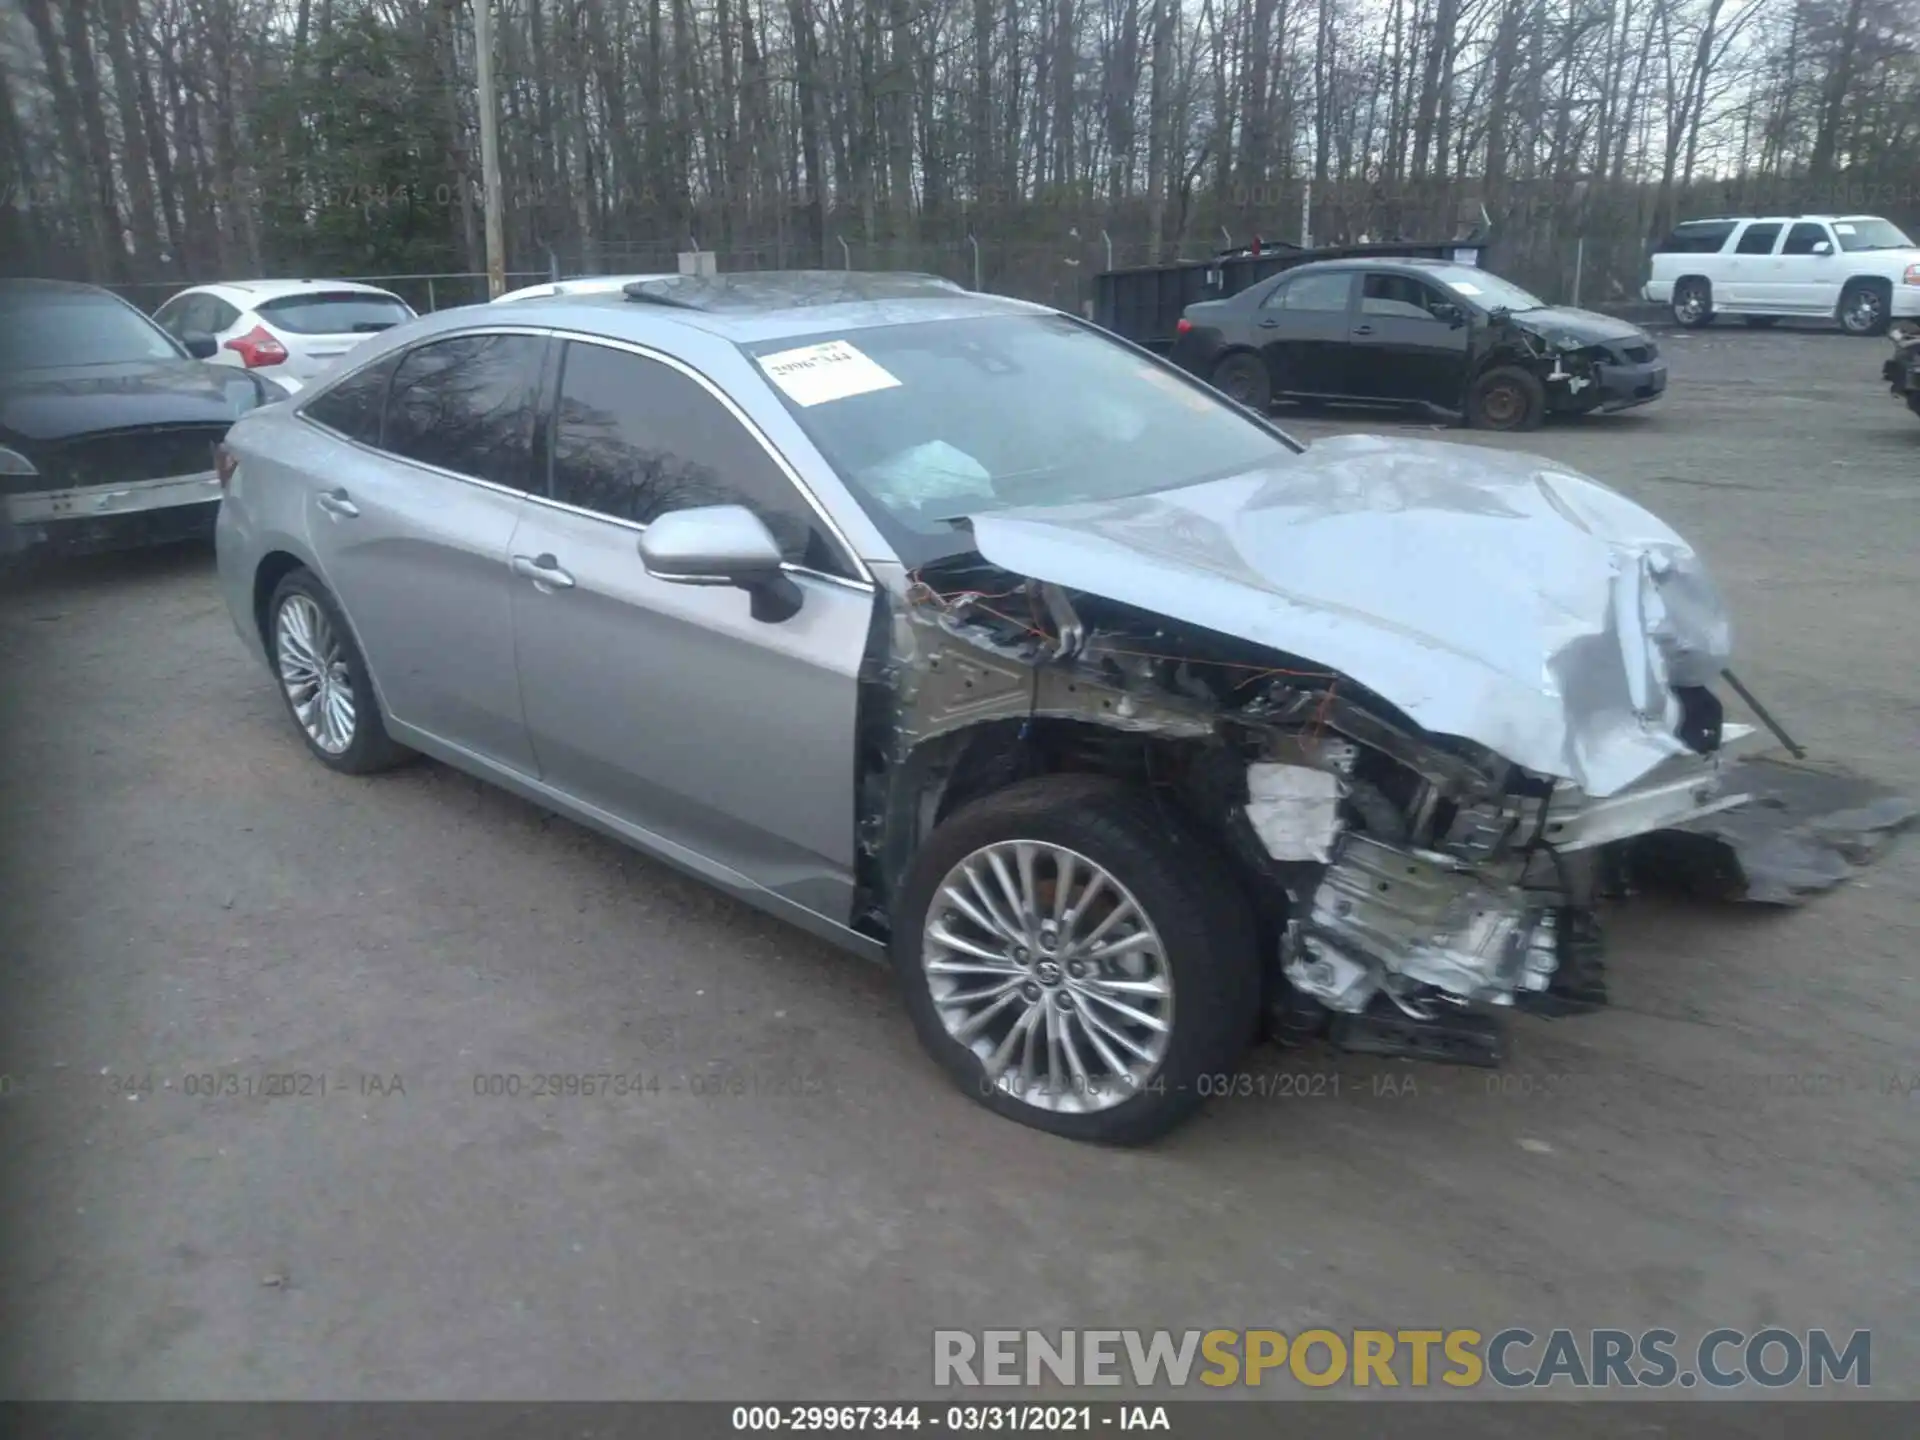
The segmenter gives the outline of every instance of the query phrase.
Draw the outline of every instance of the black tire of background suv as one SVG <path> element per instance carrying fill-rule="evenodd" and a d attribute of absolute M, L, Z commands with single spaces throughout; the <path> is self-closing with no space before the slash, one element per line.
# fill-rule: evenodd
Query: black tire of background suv
<path fill-rule="evenodd" d="M 304 568 L 295 568 L 281 579 L 268 602 L 265 641 L 273 680 L 288 715 L 310 754 L 329 768 L 344 774 L 367 775 L 394 768 L 415 758 L 415 754 L 388 736 L 365 662 L 337 604 L 315 574 Z M 286 598 L 295 593 L 307 596 L 319 606 L 340 641 L 353 688 L 355 722 L 353 742 L 339 756 L 329 755 L 314 743 L 296 714 L 281 678 L 277 648 L 277 617 Z"/>
<path fill-rule="evenodd" d="M 1535 375 L 1517 367 L 1496 365 L 1474 379 L 1468 393 L 1468 419 L 1471 427 L 1497 432 L 1517 432 L 1537 429 L 1544 421 L 1546 409 L 1545 387 Z M 1485 397 L 1495 388 L 1509 385 L 1519 389 L 1524 400 L 1524 409 L 1519 419 L 1507 425 L 1495 424 L 1488 419 L 1485 409 Z"/>
<path fill-rule="evenodd" d="M 1670 310 L 1677 324 L 1687 328 L 1703 328 L 1711 324 L 1714 318 L 1710 282 L 1697 277 L 1687 277 L 1676 283 L 1671 300 Z M 1684 294 L 1695 289 L 1703 292 L 1706 303 L 1697 319 L 1687 319 L 1681 312 L 1681 299 Z"/>
<path fill-rule="evenodd" d="M 965 1093 L 1002 1116 L 1074 1140 L 1124 1145 L 1142 1144 L 1166 1134 L 1200 1106 L 1210 1078 L 1232 1076 L 1254 1038 L 1260 1012 L 1260 969 L 1253 913 L 1224 856 L 1145 791 L 1118 780 L 1093 775 L 1053 775 L 1022 782 L 968 805 L 937 828 L 916 855 L 895 907 L 892 957 L 913 1023 L 924 1046 Z M 1056 1114 L 1028 1104 L 986 1083 L 980 1059 L 946 1032 L 933 1003 L 922 962 L 922 931 L 938 885 L 957 862 L 986 844 L 1025 837 L 1066 845 L 1102 865 L 1131 892 L 1160 935 L 1174 986 L 1174 1029 L 1157 1085 L 1106 1110 L 1089 1114 Z"/>
<path fill-rule="evenodd" d="M 1877 320 L 1866 329 L 1851 328 L 1844 319 L 1840 320 L 1843 332 L 1861 338 L 1876 338 L 1886 334 L 1891 324 L 1891 287 L 1887 282 L 1876 280 L 1853 280 L 1844 285 L 1835 313 L 1837 318 L 1847 313 L 1850 299 L 1861 290 L 1871 290 L 1879 294 L 1880 306 Z"/>
<path fill-rule="evenodd" d="M 1264 414 L 1271 405 L 1272 397 L 1271 379 L 1264 362 L 1258 355 L 1245 351 L 1239 351 L 1224 357 L 1211 371 L 1210 382 L 1215 388 L 1234 399 L 1227 376 L 1245 376 L 1248 392 L 1247 398 L 1238 402 L 1253 410 Z"/>

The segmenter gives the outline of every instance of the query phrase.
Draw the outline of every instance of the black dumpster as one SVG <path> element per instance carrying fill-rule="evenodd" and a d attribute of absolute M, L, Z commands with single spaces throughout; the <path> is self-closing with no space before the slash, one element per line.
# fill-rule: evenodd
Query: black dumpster
<path fill-rule="evenodd" d="M 1224 298 L 1284 270 L 1315 261 L 1370 256 L 1444 259 L 1477 266 L 1487 243 L 1479 240 L 1422 242 L 1391 242 L 1306 248 L 1280 241 L 1220 252 L 1208 259 L 1120 269 L 1099 273 L 1093 279 L 1093 321 L 1124 338 L 1159 352 L 1170 348 L 1184 307 L 1197 302 Z"/>

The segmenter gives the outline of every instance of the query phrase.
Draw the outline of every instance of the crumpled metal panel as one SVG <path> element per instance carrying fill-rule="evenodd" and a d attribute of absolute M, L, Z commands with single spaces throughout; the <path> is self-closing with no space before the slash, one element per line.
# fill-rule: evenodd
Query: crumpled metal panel
<path fill-rule="evenodd" d="M 1524 893 L 1511 880 L 1502 882 L 1448 856 L 1391 846 L 1351 833 L 1315 893 L 1287 973 L 1293 983 L 1336 1009 L 1363 1010 L 1373 991 L 1353 971 L 1388 973 L 1468 999 L 1510 1005 L 1516 988 L 1545 988 L 1553 973 L 1549 946 L 1544 970 L 1534 973 L 1530 942 L 1534 920 Z"/>
<path fill-rule="evenodd" d="M 1768 756 L 1741 761 L 1728 768 L 1727 785 L 1750 797 L 1747 804 L 1634 839 L 1627 847 L 1627 874 L 1634 884 L 1650 889 L 1679 890 L 1708 898 L 1795 907 L 1811 896 L 1837 886 L 1882 856 L 1896 837 L 1920 819 L 1920 803 L 1838 767 L 1793 762 Z"/>
<path fill-rule="evenodd" d="M 1723 669 L 1731 650 L 1730 628 L 1717 592 L 1694 551 L 1664 523 L 1615 491 L 1544 458 L 1455 443 L 1350 435 L 1316 441 L 1304 454 L 1271 469 L 1134 498 L 983 513 L 971 518 L 977 550 L 1000 567 L 1271 647 L 1344 673 L 1396 705 L 1427 731 L 1472 740 L 1532 771 L 1573 781 L 1590 797 L 1613 795 L 1685 748 L 1673 733 L 1680 719 L 1671 684 L 1700 684 Z"/>

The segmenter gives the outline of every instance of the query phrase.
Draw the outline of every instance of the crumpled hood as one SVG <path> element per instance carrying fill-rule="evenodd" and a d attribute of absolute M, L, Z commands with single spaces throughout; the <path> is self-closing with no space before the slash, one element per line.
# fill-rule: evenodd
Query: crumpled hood
<path fill-rule="evenodd" d="M 1642 328 L 1624 320 L 1596 312 L 1568 307 L 1544 307 L 1515 313 L 1510 317 L 1515 325 L 1546 338 L 1564 336 L 1585 345 L 1619 342 L 1648 342 L 1650 338 Z"/>
<path fill-rule="evenodd" d="M 1717 592 L 1692 549 L 1659 519 L 1604 485 L 1543 458 L 1465 444 L 1354 435 L 1325 439 L 1278 467 L 1120 501 L 990 511 L 971 518 L 977 550 L 994 565 L 1287 652 L 1343 673 L 1393 703 L 1429 732 L 1471 740 L 1532 771 L 1570 780 L 1594 797 L 1616 793 L 1686 747 L 1674 734 L 1681 714 L 1670 686 L 1704 684 L 1719 674 L 1730 654 L 1730 628 Z"/>

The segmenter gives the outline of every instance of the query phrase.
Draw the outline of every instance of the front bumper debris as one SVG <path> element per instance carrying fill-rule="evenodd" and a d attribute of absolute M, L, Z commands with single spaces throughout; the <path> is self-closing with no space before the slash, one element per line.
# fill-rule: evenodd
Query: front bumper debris
<path fill-rule="evenodd" d="M 1665 360 L 1655 360 L 1639 364 L 1602 364 L 1594 367 L 1590 409 L 1598 413 L 1611 413 L 1649 403 L 1663 397 L 1668 385 L 1668 367 Z"/>
<path fill-rule="evenodd" d="M 1574 853 L 1690 822 L 1740 806 L 1750 797 L 1726 782 L 1730 763 L 1729 751 L 1750 741 L 1757 733 L 1752 725 L 1728 724 L 1723 727 L 1720 750 L 1708 756 L 1676 756 L 1657 767 L 1649 776 L 1626 790 L 1600 800 L 1588 797 L 1569 784 L 1557 786 L 1549 807 L 1542 839 L 1562 854 Z"/>
<path fill-rule="evenodd" d="M 0 553 L 48 552 L 72 555 L 210 536 L 222 497 L 218 477 L 212 472 L 109 485 L 7 495 L 0 511 Z"/>
<path fill-rule="evenodd" d="M 1642 890 L 1678 891 L 1706 899 L 1796 907 L 1815 894 L 1834 888 L 1885 853 L 1895 838 L 1920 819 L 1920 803 L 1845 769 L 1761 756 L 1730 765 L 1727 786 L 1748 796 L 1748 803 L 1737 808 L 1706 814 L 1636 838 L 1625 850 L 1623 870 L 1629 883 Z"/>

